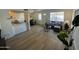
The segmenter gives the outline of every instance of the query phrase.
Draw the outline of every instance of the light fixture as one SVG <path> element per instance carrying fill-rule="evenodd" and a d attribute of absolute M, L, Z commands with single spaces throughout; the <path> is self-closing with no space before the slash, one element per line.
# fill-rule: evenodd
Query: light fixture
<path fill-rule="evenodd" d="M 46 14 L 47 13 L 42 14 L 45 16 Z"/>

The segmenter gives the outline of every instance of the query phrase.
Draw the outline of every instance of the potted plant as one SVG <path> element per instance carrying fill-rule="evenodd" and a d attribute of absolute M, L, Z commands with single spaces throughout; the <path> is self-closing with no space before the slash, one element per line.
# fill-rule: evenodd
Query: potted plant
<path fill-rule="evenodd" d="M 61 42 L 62 40 L 62 42 L 65 46 L 64 50 L 65 49 L 68 50 L 69 49 L 68 40 L 67 42 L 68 34 L 66 32 L 62 31 L 56 36 L 58 37 Z"/>

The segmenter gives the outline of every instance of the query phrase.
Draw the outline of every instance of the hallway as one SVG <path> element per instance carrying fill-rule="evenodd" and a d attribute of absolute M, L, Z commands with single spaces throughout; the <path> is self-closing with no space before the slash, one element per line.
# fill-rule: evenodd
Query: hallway
<path fill-rule="evenodd" d="M 64 46 L 60 40 L 56 37 L 57 33 L 56 33 L 51 30 L 49 32 L 45 32 L 43 28 L 41 26 L 35 25 L 36 26 L 32 26 L 30 31 L 27 31 L 17 35 L 11 38 L 6 40 L 6 42 L 7 46 L 11 47 L 8 49 L 17 50 L 63 50 L 64 48 Z"/>

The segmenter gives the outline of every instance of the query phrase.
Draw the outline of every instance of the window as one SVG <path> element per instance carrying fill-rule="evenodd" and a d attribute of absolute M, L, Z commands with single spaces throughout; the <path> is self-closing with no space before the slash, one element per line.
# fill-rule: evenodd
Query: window
<path fill-rule="evenodd" d="M 38 20 L 42 20 L 42 14 L 40 12 L 38 15 Z"/>
<path fill-rule="evenodd" d="M 63 23 L 64 19 L 64 12 L 51 12 L 50 15 L 50 21 L 62 21 Z"/>

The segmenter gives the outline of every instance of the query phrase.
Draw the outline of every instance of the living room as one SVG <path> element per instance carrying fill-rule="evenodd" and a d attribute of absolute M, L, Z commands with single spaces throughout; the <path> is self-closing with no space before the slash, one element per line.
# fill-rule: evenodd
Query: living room
<path fill-rule="evenodd" d="M 52 44 L 52 41 L 51 44 L 47 43 L 48 47 L 46 47 L 46 45 L 44 46 L 44 44 L 42 46 L 40 42 L 42 42 L 42 40 L 41 41 L 39 41 L 40 39 L 45 38 L 45 36 L 44 35 L 41 37 L 40 38 L 38 36 L 42 35 L 43 33 L 39 34 L 39 35 L 37 35 L 38 33 L 36 33 L 36 30 L 37 32 L 40 32 L 42 28 L 43 30 L 44 27 L 46 22 L 49 22 L 49 21 L 55 21 L 54 23 L 56 24 L 54 26 L 59 28 L 59 26 L 62 26 L 62 30 L 65 22 L 67 22 L 69 24 L 69 27 L 71 28 L 71 22 L 72 22 L 74 16 L 74 9 L 36 9 L 34 10 L 34 9 L 24 9 L 25 11 L 22 10 L 20 12 L 26 13 L 24 14 L 24 17 L 26 15 L 25 20 L 26 20 L 25 24 L 27 25 L 25 26 L 26 28 L 29 29 L 28 31 L 27 30 L 22 31 L 21 33 L 18 34 L 16 34 L 15 35 L 13 34 L 14 33 L 13 28 L 11 23 L 11 20 L 10 19 L 8 20 L 8 17 L 9 17 L 8 12 L 9 10 L 4 9 L 4 10 L 0 10 L 1 11 L 1 18 L 5 20 L 0 20 L 1 23 L 1 27 L 2 29 L 1 32 L 3 33 L 1 35 L 2 35 L 2 37 L 5 37 L 6 40 L 7 41 L 7 46 L 11 47 L 11 50 L 13 48 L 13 49 L 16 49 L 19 48 L 19 49 L 23 49 L 24 48 L 24 49 L 33 49 L 34 48 L 35 49 L 36 48 L 36 49 L 42 49 L 42 48 L 45 49 L 44 47 L 46 47 L 46 49 L 63 49 L 63 44 L 60 42 L 59 41 L 56 41 L 56 42 L 59 42 L 60 46 L 57 44 L 57 46 L 56 47 L 52 46 L 52 45 L 54 45 L 54 44 Z M 48 37 L 46 37 L 47 39 L 50 39 L 48 38 L 49 37 L 49 34 L 45 34 L 49 32 L 46 32 L 44 34 L 47 35 Z M 62 22 L 62 25 L 58 25 L 58 22 L 57 21 L 61 21 L 60 23 Z M 26 44 L 26 43 L 22 42 L 22 40 L 26 41 L 26 42 L 31 42 Z M 30 23 L 33 23 L 34 26 L 30 26 L 31 24 Z M 16 30 L 18 31 L 24 28 L 22 28 L 24 25 L 20 29 Z M 29 47 L 30 44 L 34 45 L 34 47 L 32 46 Z M 31 41 L 35 42 L 36 44 L 32 44 L 32 42 Z M 25 46 L 23 48 L 18 46 Z M 30 20 L 34 20 L 32 22 L 30 22 Z M 30 41 L 27 41 L 26 39 L 29 39 Z M 60 20 L 58 20 L 59 18 L 62 18 Z M 35 35 L 34 37 L 32 37 L 32 35 Z M 18 39 L 14 39 L 14 38 L 17 38 L 18 37 Z M 14 46 L 15 45 L 15 43 L 18 45 Z M 7 17 L 3 17 L 3 15 Z M 31 34 L 27 34 L 31 32 Z M 26 37 L 26 35 L 30 37 Z M 38 39 L 38 41 L 36 41 L 36 39 Z M 26 47 L 26 45 L 28 45 L 28 47 Z M 51 34 L 54 35 L 55 33 Z M 39 46 L 39 48 L 36 48 L 37 47 Z M 55 41 L 53 41 L 56 44 Z M 39 43 L 38 46 L 37 43 Z M 59 17 L 58 19 L 57 17 Z M 53 18 L 53 20 L 51 20 Z M 36 21 L 35 23 L 34 21 Z M 36 36 L 38 37 L 36 38 Z M 23 39 L 23 37 L 25 38 Z M 52 38 L 54 38 L 53 36 Z M 21 43 L 19 44 L 19 42 Z M 51 48 L 51 46 L 53 47 Z M 57 48 L 58 46 L 59 48 Z M 16 10 L 13 10 L 16 11 Z M 38 27 L 41 26 L 41 27 Z M 28 35 L 31 35 L 31 36 Z M 31 38 L 28 38 L 31 37 Z M 32 40 L 35 39 L 35 40 Z M 54 20 L 54 19 L 56 19 Z M 49 24 L 49 25 L 51 25 Z M 43 27 L 41 28 L 41 27 Z M 24 33 L 24 32 L 26 32 Z M 18 36 L 16 37 L 16 36 Z M 13 42 L 13 41 L 15 41 Z M 12 43 L 10 44 L 10 43 Z M 41 48 L 41 47 L 43 47 Z M 19 11 L 19 10 L 18 10 Z M 57 16 L 57 17 L 56 16 Z M 56 17 L 56 18 L 55 17 Z M 22 19 L 22 18 L 21 19 Z M 6 19 L 7 19 L 7 20 Z M 56 20 L 56 21 L 55 20 Z M 34 23 L 33 22 L 34 22 Z M 4 24 L 4 25 L 3 25 Z M 39 26 L 38 25 L 39 25 Z M 50 26 L 49 26 L 50 27 Z M 53 27 L 53 26 L 52 26 Z M 29 28 L 30 28 L 30 29 Z M 40 30 L 39 29 L 40 29 Z M 47 30 L 47 29 L 46 30 Z M 35 30 L 35 31 L 34 30 Z M 34 31 L 34 32 L 33 32 Z M 52 32 L 53 32 L 53 31 Z M 15 32 L 16 33 L 16 32 Z M 35 33 L 36 33 L 36 34 Z M 24 37 L 25 36 L 25 37 Z M 34 38 L 35 37 L 35 38 Z M 13 38 L 13 39 L 12 39 Z M 21 38 L 21 39 L 20 39 Z M 32 39 L 33 38 L 33 39 Z M 38 39 L 39 38 L 39 39 Z M 19 39 L 19 40 L 18 39 Z M 46 40 L 46 39 L 45 39 Z M 12 41 L 11 41 L 12 40 Z M 48 41 L 48 40 L 47 40 Z M 51 41 L 51 40 L 50 40 Z M 18 44 L 17 44 L 18 43 Z M 51 44 L 52 44 L 52 45 Z M 36 45 L 37 45 L 37 46 Z M 29 48 L 28 48 L 29 47 Z"/>

